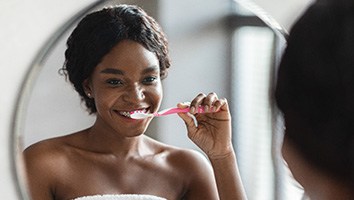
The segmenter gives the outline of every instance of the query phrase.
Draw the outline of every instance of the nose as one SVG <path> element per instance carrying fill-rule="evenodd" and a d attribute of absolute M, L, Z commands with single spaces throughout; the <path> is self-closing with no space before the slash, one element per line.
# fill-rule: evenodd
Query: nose
<path fill-rule="evenodd" d="M 143 87 L 142 87 L 138 84 L 134 84 L 127 88 L 127 89 L 124 96 L 124 100 L 127 101 L 134 102 L 143 100 L 145 98 L 144 91 Z"/>

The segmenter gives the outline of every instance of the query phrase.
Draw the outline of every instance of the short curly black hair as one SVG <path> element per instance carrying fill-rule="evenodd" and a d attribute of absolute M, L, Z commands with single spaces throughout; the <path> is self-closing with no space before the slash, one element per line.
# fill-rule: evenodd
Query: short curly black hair
<path fill-rule="evenodd" d="M 107 7 L 87 15 L 82 19 L 67 40 L 67 48 L 65 52 L 65 62 L 60 71 L 67 77 L 81 97 L 82 101 L 84 101 L 90 114 L 97 112 L 94 100 L 86 95 L 83 86 L 83 82 L 90 77 L 94 69 L 101 61 L 104 56 L 116 45 L 123 40 L 132 40 L 137 42 L 156 55 L 159 61 L 161 80 L 167 76 L 167 71 L 170 66 L 170 62 L 167 39 L 159 24 L 141 8 L 135 5 L 129 5 L 123 4 L 121 5 Z"/>

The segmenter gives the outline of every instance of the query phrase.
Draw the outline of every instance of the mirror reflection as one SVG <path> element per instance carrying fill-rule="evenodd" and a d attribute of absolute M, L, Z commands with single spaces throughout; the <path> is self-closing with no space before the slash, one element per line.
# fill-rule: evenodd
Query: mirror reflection
<path fill-rule="evenodd" d="M 66 31 L 57 44 L 46 57 L 31 94 L 26 115 L 23 139 L 24 148 L 32 168 L 29 179 L 33 199 L 66 199 L 105 194 L 131 194 L 153 199 L 173 199 L 190 198 L 215 199 L 218 193 L 213 174 L 208 167 L 211 157 L 206 144 L 202 144 L 195 138 L 187 138 L 194 133 L 194 121 L 186 114 L 136 120 L 129 119 L 130 112 L 155 112 L 161 109 L 178 106 L 184 108 L 193 105 L 197 108 L 209 106 L 205 114 L 196 114 L 197 123 L 225 127 L 216 121 L 205 121 L 207 116 L 223 117 L 224 112 L 232 114 L 233 118 L 229 118 L 233 131 L 232 141 L 237 155 L 245 191 L 250 199 L 272 198 L 277 195 L 286 195 L 274 190 L 286 184 L 274 181 L 277 175 L 286 183 L 287 173 L 282 167 L 275 175 L 271 147 L 277 137 L 273 135 L 272 116 L 268 94 L 277 62 L 284 43 L 284 38 L 251 12 L 233 1 L 152 1 L 106 1 L 90 12 L 99 12 L 81 28 L 77 28 L 77 38 L 72 37 L 72 50 L 68 50 L 67 40 L 78 24 Z M 129 21 L 129 13 L 135 17 L 136 13 L 143 15 L 142 23 L 134 18 L 135 24 L 126 22 L 127 29 L 122 29 L 120 20 Z M 140 38 L 143 33 L 130 31 L 142 26 L 147 38 Z M 164 36 L 168 39 L 169 56 L 165 55 Z M 76 69 L 64 71 L 67 77 L 58 74 L 63 65 L 65 70 L 71 67 Z M 122 4 L 137 5 L 145 11 L 129 6 L 117 6 Z M 102 27 L 91 34 L 91 26 Z M 79 80 L 75 88 L 69 79 Z M 122 31 L 122 37 L 109 35 Z M 152 21 L 149 16 L 156 20 L 162 30 Z M 110 7 L 105 12 L 101 11 L 104 7 Z M 77 66 L 82 66 L 76 73 Z M 91 70 L 84 72 L 91 65 Z M 228 99 L 228 105 L 223 99 Z M 219 110 L 226 107 L 226 111 Z"/>

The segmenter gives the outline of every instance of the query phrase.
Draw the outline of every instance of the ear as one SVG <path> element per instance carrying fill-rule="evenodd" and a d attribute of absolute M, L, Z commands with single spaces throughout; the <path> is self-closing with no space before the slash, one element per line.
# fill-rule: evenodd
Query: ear
<path fill-rule="evenodd" d="M 82 86 L 87 97 L 92 98 L 92 83 L 90 79 L 91 78 L 88 78 L 84 80 L 82 84 Z"/>

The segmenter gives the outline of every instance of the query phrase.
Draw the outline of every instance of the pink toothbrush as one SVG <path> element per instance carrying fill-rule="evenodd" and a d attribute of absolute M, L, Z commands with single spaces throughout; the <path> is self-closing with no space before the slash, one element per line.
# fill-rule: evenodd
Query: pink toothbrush
<path fill-rule="evenodd" d="M 134 119 L 143 119 L 149 117 L 155 117 L 168 115 L 178 113 L 185 113 L 189 112 L 190 108 L 189 107 L 187 108 L 171 108 L 165 109 L 159 112 L 151 113 L 147 113 L 136 111 L 130 113 L 130 117 Z M 197 113 L 203 113 L 204 111 L 204 107 L 198 107 Z"/>

